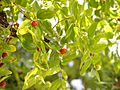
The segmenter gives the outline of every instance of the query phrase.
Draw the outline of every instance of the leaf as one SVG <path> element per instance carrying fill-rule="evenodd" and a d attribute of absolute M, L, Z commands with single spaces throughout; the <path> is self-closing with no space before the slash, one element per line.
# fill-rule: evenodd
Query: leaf
<path fill-rule="evenodd" d="M 81 60 L 80 66 L 80 70 L 81 69 L 84 63 L 88 58 L 90 54 L 90 52 L 89 51 L 85 51 Z"/>
<path fill-rule="evenodd" d="M 31 76 L 36 74 L 38 70 L 38 68 L 34 68 L 34 69 L 27 73 L 27 75 L 25 77 L 25 81 L 27 81 Z"/>
<path fill-rule="evenodd" d="M 73 29 L 74 24 L 72 23 L 67 30 L 66 33 L 65 39 L 67 39 L 71 36 L 72 32 L 72 27 Z"/>
<path fill-rule="evenodd" d="M 79 35 L 79 28 L 78 27 L 74 27 L 74 31 L 76 35 Z"/>
<path fill-rule="evenodd" d="M 36 50 L 36 51 L 33 56 L 33 59 L 35 62 L 38 61 L 39 57 L 40 59 L 40 52 Z"/>
<path fill-rule="evenodd" d="M 9 52 L 15 52 L 16 51 L 16 47 L 13 45 L 9 45 L 6 51 Z"/>
<path fill-rule="evenodd" d="M 34 76 L 31 76 L 33 77 L 29 78 L 27 82 L 24 82 L 24 85 L 22 90 L 28 89 L 29 88 L 40 81 L 40 79 L 43 83 L 44 81 L 44 80 L 42 76 L 38 75 Z"/>
<path fill-rule="evenodd" d="M 92 52 L 96 52 L 96 53 L 100 52 L 106 48 L 108 46 L 105 44 L 96 44 L 93 49 L 91 49 Z"/>
<path fill-rule="evenodd" d="M 31 25 L 30 20 L 27 19 L 23 21 L 19 28 L 20 29 L 24 29 L 25 27 L 29 27 Z M 25 0 L 23 0 L 23 1 L 24 1 Z"/>
<path fill-rule="evenodd" d="M 55 10 L 46 9 L 48 10 L 42 9 L 40 9 L 37 14 L 37 17 L 40 19 L 49 19 L 55 16 L 55 14 L 57 10 L 53 9 Z"/>
<path fill-rule="evenodd" d="M 3 76 L 8 75 L 13 73 L 9 70 L 4 68 L 0 68 L 0 76 Z"/>
<path fill-rule="evenodd" d="M 57 73 L 60 72 L 61 68 L 59 66 L 55 66 L 55 67 L 50 68 L 44 73 L 43 74 L 44 77 L 52 75 Z"/>
<path fill-rule="evenodd" d="M 62 82 L 62 86 L 61 84 L 62 87 L 62 90 L 66 90 L 66 82 L 63 78 Z"/>
<path fill-rule="evenodd" d="M 62 71 L 62 75 L 66 81 L 68 78 L 67 74 L 62 68 L 61 73 Z"/>
<path fill-rule="evenodd" d="M 48 62 L 49 63 L 49 67 L 52 67 L 59 66 L 60 61 L 59 58 L 59 54 L 57 52 L 53 51 L 50 56 L 50 58 Z"/>
<path fill-rule="evenodd" d="M 91 38 L 94 36 L 96 28 L 98 23 L 96 22 L 94 22 L 88 29 L 88 37 Z"/>
<path fill-rule="evenodd" d="M 95 65 L 96 64 L 100 62 L 100 55 L 99 54 L 95 54 L 95 55 L 91 57 L 92 63 L 93 64 Z"/>
<path fill-rule="evenodd" d="M 4 61 L 2 62 L 8 63 L 13 62 L 17 59 L 16 58 L 10 55 L 8 57 L 1 59 Z"/>
<path fill-rule="evenodd" d="M 27 73 L 27 75 L 25 77 L 24 85 L 22 90 L 24 90 L 30 87 L 36 83 L 37 81 L 36 77 L 37 78 L 40 76 L 37 76 L 35 77 L 36 73 L 37 75 L 38 68 L 34 68 L 34 69 Z M 40 78 L 41 78 L 42 77 L 40 77 Z"/>
<path fill-rule="evenodd" d="M 49 68 L 48 63 L 48 58 L 49 54 L 47 53 L 45 53 L 42 57 L 41 62 L 41 66 L 48 69 Z"/>
<path fill-rule="evenodd" d="M 49 34 L 53 35 L 54 33 L 54 32 L 51 27 L 52 27 L 50 22 L 46 20 L 42 21 L 40 21 L 41 25 L 41 27 L 40 27 L 42 31 L 44 31 Z"/>
<path fill-rule="evenodd" d="M 39 9 L 40 8 L 38 2 L 36 0 L 32 5 L 35 12 L 37 12 Z"/>
<path fill-rule="evenodd" d="M 1 82 L 8 78 L 10 76 L 5 76 L 1 78 L 0 77 L 0 82 Z"/>
<path fill-rule="evenodd" d="M 19 29 L 18 28 L 17 35 L 21 34 L 19 35 L 23 35 L 27 33 L 28 33 L 29 28 L 27 27 L 25 27 L 21 29 Z"/>
<path fill-rule="evenodd" d="M 87 60 L 82 67 L 81 72 L 80 70 L 80 75 L 83 75 L 90 66 L 91 64 L 91 60 Z"/>
<path fill-rule="evenodd" d="M 33 42 L 32 35 L 30 33 L 26 33 L 28 34 L 25 34 L 21 36 L 19 36 L 20 38 L 21 43 L 23 47 L 24 48 L 29 52 L 33 53 L 34 51 L 35 53 L 36 47 L 36 46 Z"/>
<path fill-rule="evenodd" d="M 70 54 L 69 54 L 63 57 L 63 60 L 62 65 L 65 65 L 70 61 L 80 56 L 75 54 L 77 53 L 72 53 Z"/>
<path fill-rule="evenodd" d="M 61 79 L 59 79 L 55 80 L 53 83 L 52 81 L 52 86 L 48 89 L 51 90 L 56 90 L 60 87 L 61 83 Z"/>
<path fill-rule="evenodd" d="M 102 80 L 100 80 L 100 76 L 97 70 L 95 73 L 95 74 L 99 82 Z"/>

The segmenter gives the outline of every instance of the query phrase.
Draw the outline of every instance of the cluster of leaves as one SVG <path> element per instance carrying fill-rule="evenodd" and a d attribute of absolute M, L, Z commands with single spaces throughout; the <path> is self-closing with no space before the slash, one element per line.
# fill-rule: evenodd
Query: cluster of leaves
<path fill-rule="evenodd" d="M 46 90 L 58 90 L 56 89 L 64 90 L 71 89 L 68 87 L 66 87 L 66 83 L 70 81 L 75 78 L 82 78 L 84 85 L 84 89 L 90 88 L 94 90 L 99 87 L 100 89 L 104 88 L 109 89 L 119 88 L 120 76 L 119 77 L 120 69 L 120 64 L 119 57 L 117 52 L 110 51 L 110 47 L 117 44 L 116 42 L 119 38 L 119 34 L 120 28 L 119 19 L 117 20 L 119 13 L 119 8 L 120 0 L 87 0 L 82 3 L 83 4 L 79 3 L 79 0 L 37 0 L 39 1 L 33 0 L 2 0 L 0 3 L 0 12 L 3 14 L 0 14 L 0 56 L 5 52 L 9 53 L 9 56 L 5 58 L 0 58 L 2 62 L 6 64 L 2 67 L 0 67 L 0 82 L 4 81 L 7 77 L 9 85 L 5 88 L 19 89 L 23 89 L 23 90 L 27 89 Z M 16 23 L 18 19 L 22 19 L 20 26 Z M 17 85 L 10 85 L 11 82 L 17 83 Z M 69 66 L 69 62 L 73 63 L 72 67 Z M 8 74 L 12 74 L 11 77 L 8 78 Z M 19 17 L 19 13 L 20 14 L 25 17 Z M 116 81 L 118 84 L 113 85 Z M 61 48 L 63 49 L 64 46 L 64 50 L 62 52 Z M 11 71 L 7 70 L 10 69 Z"/>

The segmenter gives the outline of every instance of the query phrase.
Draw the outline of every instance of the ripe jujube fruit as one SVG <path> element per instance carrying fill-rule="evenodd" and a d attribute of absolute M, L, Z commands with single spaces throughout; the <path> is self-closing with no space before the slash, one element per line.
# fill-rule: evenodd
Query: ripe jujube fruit
<path fill-rule="evenodd" d="M 120 85 L 120 83 L 119 82 L 115 82 L 114 86 L 119 87 Z"/>
<path fill-rule="evenodd" d="M 2 58 L 5 58 L 9 55 L 7 53 L 2 53 Z"/>
<path fill-rule="evenodd" d="M 14 27 L 18 28 L 19 27 L 19 23 L 16 22 L 14 25 Z"/>
<path fill-rule="evenodd" d="M 120 21 L 120 17 L 116 20 Z"/>
<path fill-rule="evenodd" d="M 0 67 L 1 67 L 5 64 L 3 62 L 0 62 Z"/>
<path fill-rule="evenodd" d="M 64 54 L 68 51 L 67 50 L 66 48 L 62 48 L 58 51 L 62 54 Z"/>
<path fill-rule="evenodd" d="M 33 20 L 32 19 L 31 24 L 33 27 L 38 26 L 38 21 L 37 20 Z"/>
<path fill-rule="evenodd" d="M 41 48 L 37 48 L 37 51 L 40 52 L 43 50 Z"/>
<path fill-rule="evenodd" d="M 4 81 L 0 82 L 0 87 L 3 87 L 3 89 L 6 85 L 6 83 L 7 82 Z"/>

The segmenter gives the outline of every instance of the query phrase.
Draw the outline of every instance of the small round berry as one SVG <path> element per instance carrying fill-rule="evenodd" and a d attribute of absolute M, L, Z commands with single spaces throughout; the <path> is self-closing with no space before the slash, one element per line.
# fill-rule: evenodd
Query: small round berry
<path fill-rule="evenodd" d="M 7 53 L 2 53 L 2 58 L 5 58 L 9 55 Z"/>
<path fill-rule="evenodd" d="M 38 26 L 38 21 L 36 20 L 32 20 L 31 24 L 33 27 Z"/>
<path fill-rule="evenodd" d="M 43 50 L 41 48 L 37 48 L 37 51 L 40 52 Z"/>
<path fill-rule="evenodd" d="M 119 21 L 120 21 L 120 18 L 116 19 Z"/>
<path fill-rule="evenodd" d="M 114 84 L 117 88 L 118 86 L 119 88 L 120 84 L 119 82 L 115 82 L 116 83 Z"/>
<path fill-rule="evenodd" d="M 4 88 L 6 86 L 6 82 L 5 81 L 1 81 L 3 82 L 0 82 L 0 87 Z"/>
<path fill-rule="evenodd" d="M 19 23 L 16 22 L 14 25 L 15 28 L 18 28 L 19 27 Z"/>
<path fill-rule="evenodd" d="M 49 48 L 45 48 L 46 50 L 47 53 L 49 50 Z"/>
<path fill-rule="evenodd" d="M 0 62 L 0 67 L 1 67 L 5 64 L 3 62 Z"/>
<path fill-rule="evenodd" d="M 58 51 L 62 54 L 64 54 L 68 51 L 67 50 L 66 48 L 62 48 Z"/>

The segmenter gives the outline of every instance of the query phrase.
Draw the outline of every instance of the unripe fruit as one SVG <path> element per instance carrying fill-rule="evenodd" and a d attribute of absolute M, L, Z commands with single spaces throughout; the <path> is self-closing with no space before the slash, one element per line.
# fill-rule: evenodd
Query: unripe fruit
<path fill-rule="evenodd" d="M 58 51 L 62 54 L 64 54 L 68 51 L 67 50 L 66 48 L 62 48 Z"/>
<path fill-rule="evenodd" d="M 38 26 L 38 21 L 36 20 L 32 20 L 31 24 L 33 27 Z"/>
<path fill-rule="evenodd" d="M 1 81 L 3 82 L 0 82 L 0 86 L 4 88 L 6 86 L 6 82 L 5 81 Z"/>
<path fill-rule="evenodd" d="M 2 53 L 2 58 L 5 58 L 9 55 L 7 53 Z"/>
<path fill-rule="evenodd" d="M 120 83 L 119 82 L 115 82 L 114 86 L 119 87 L 120 85 Z"/>

